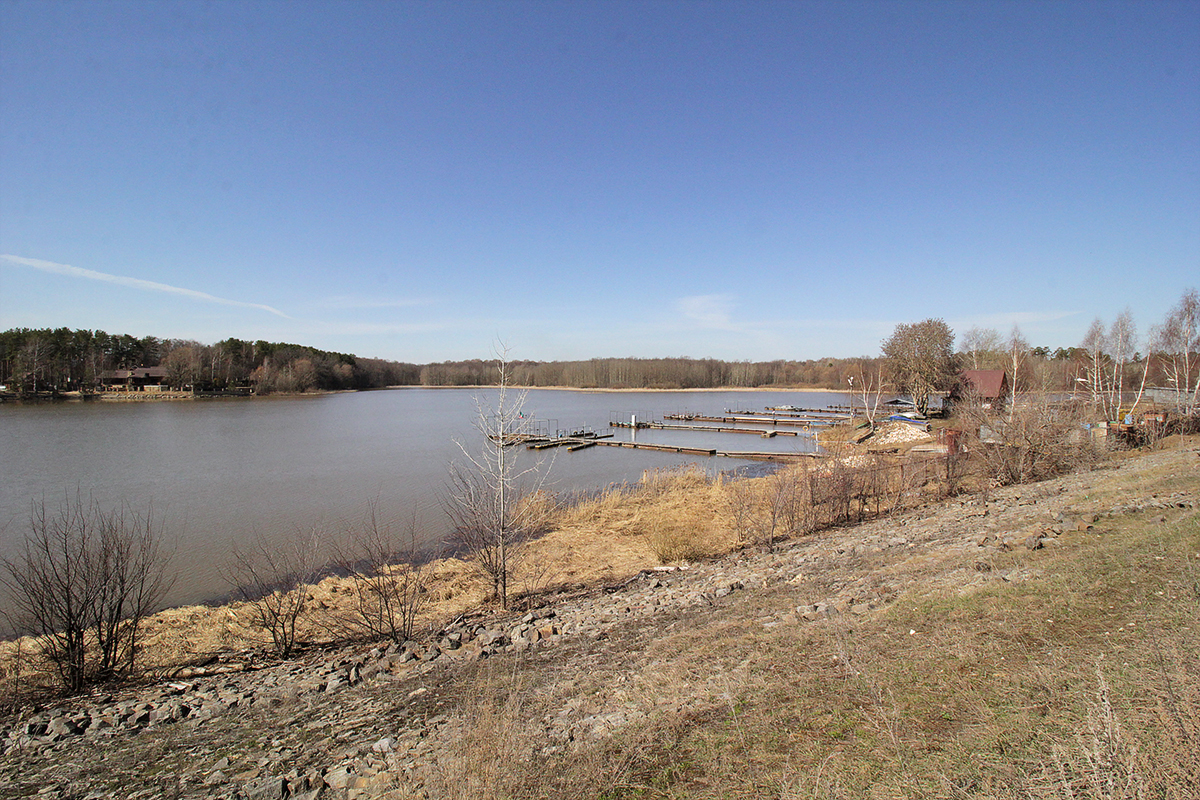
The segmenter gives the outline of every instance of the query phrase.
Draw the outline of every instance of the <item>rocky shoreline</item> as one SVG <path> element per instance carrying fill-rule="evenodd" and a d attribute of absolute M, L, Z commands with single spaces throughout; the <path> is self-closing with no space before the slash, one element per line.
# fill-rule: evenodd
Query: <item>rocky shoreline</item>
<path fill-rule="evenodd" d="M 1074 538 L 1101 535 L 1108 520 L 1130 514 L 1172 514 L 1195 509 L 1196 497 L 1188 492 L 1123 498 L 1107 505 L 1091 499 L 1097 483 L 1120 483 L 1122 470 L 1178 462 L 1178 468 L 1196 470 L 1195 450 L 1143 455 L 1100 470 L 958 499 L 789 542 L 771 552 L 743 551 L 710 562 L 645 570 L 621 584 L 557 593 L 529 612 L 458 618 L 427 639 L 389 646 L 363 645 L 313 650 L 282 663 L 255 652 L 225 653 L 211 663 L 180 669 L 159 685 L 74 699 L 0 721 L 0 797 L 117 797 L 330 798 L 422 797 L 437 777 L 438 766 L 463 735 L 461 683 L 485 663 L 507 669 L 586 668 L 587 652 L 635 629 L 641 638 L 695 616 L 734 613 L 748 594 L 787 598 L 786 606 L 773 603 L 754 623 L 769 627 L 819 623 L 839 615 L 862 616 L 887 608 L 909 585 L 903 577 L 909 564 L 938 562 L 924 589 L 963 591 L 995 581 L 1020 582 L 1037 572 L 1036 553 Z M 615 689 L 605 697 L 572 698 L 540 720 L 547 754 L 615 734 L 653 711 Z M 995 565 L 997 554 L 1025 550 L 1031 556 L 1019 565 Z"/>

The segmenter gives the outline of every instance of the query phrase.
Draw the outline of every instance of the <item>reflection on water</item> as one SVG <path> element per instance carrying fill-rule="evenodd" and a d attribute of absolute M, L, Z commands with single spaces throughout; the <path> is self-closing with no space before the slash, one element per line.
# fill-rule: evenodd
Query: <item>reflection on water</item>
<path fill-rule="evenodd" d="M 415 513 L 422 542 L 434 548 L 446 538 L 447 524 L 439 500 L 450 461 L 463 458 L 457 443 L 477 449 L 480 438 L 473 428 L 477 394 L 486 403 L 490 392 L 455 389 L 406 389 L 297 398 L 130 403 L 75 403 L 0 407 L 0 555 L 12 556 L 28 527 L 32 503 L 56 504 L 66 493 L 80 492 L 106 505 L 126 502 L 139 511 L 149 508 L 166 524 L 180 577 L 169 601 L 192 602 L 225 593 L 217 568 L 233 543 L 257 533 L 279 540 L 317 528 L 332 534 L 351 524 L 375 500 L 382 518 L 404 531 Z M 669 413 L 720 414 L 728 409 L 759 410 L 774 403 L 822 406 L 843 400 L 837 394 L 778 392 L 601 392 L 533 390 L 526 396 L 525 411 L 553 431 L 586 428 L 608 433 L 610 419 L 658 419 Z M 573 453 L 561 451 L 544 456 L 551 491 L 568 492 L 639 480 L 645 470 L 695 463 L 710 472 L 734 468 L 742 461 L 611 447 L 596 447 Z M 737 451 L 811 450 L 811 439 L 678 431 L 638 430 L 637 441 Z M 612 428 L 615 438 L 629 438 L 634 431 Z M 538 456 L 522 451 L 531 465 Z"/>

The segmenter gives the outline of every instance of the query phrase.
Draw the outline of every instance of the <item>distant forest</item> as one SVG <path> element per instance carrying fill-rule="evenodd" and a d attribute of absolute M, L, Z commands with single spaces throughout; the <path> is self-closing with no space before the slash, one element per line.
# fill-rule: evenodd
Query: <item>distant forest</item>
<path fill-rule="evenodd" d="M 325 351 L 303 345 L 228 339 L 210 345 L 193 341 L 109 334 L 104 331 L 18 328 L 0 332 L 0 383 L 17 394 L 97 391 L 107 373 L 139 367 L 163 367 L 165 383 L 173 389 L 207 391 L 252 388 L 259 394 L 400 386 L 466 386 L 495 384 L 498 376 L 495 363 L 483 360 L 452 361 L 421 365 Z M 875 369 L 876 358 L 752 362 L 681 358 L 600 358 L 583 361 L 515 361 L 508 363 L 514 383 L 527 386 L 559 386 L 579 388 L 634 388 L 676 389 L 763 386 L 833 388 L 847 386 L 847 378 Z"/>
<path fill-rule="evenodd" d="M 96 391 L 108 373 L 140 367 L 163 367 L 166 384 L 175 389 L 218 391 L 252 387 L 257 393 L 290 392 L 367 388 L 418 383 L 420 366 L 326 351 L 295 344 L 227 339 L 210 346 L 193 341 L 114 335 L 100 331 L 60 329 L 11 329 L 0 334 L 0 382 L 14 392 L 29 394 Z"/>
<path fill-rule="evenodd" d="M 495 384 L 498 376 L 495 362 L 480 360 L 451 361 L 421 365 L 325 351 L 303 345 L 229 339 L 210 345 L 188 340 L 144 338 L 88 330 L 16 328 L 0 333 L 0 383 L 8 393 L 53 395 L 68 392 L 94 393 L 114 371 L 142 367 L 162 367 L 164 383 L 174 389 L 202 391 L 249 390 L 260 394 L 406 386 L 463 386 Z M 509 361 L 512 383 L 525 386 L 612 389 L 679 389 L 737 387 L 849 388 L 852 377 L 858 389 L 866 379 L 878 385 L 878 375 L 886 366 L 882 357 L 865 357 L 752 362 L 685 358 L 598 358 L 581 361 Z M 963 349 L 955 358 L 961 368 L 1002 368 L 1017 376 L 1022 388 L 1071 389 L 1101 363 L 1113 364 L 1102 345 L 1055 350 L 1022 344 L 1019 368 L 1014 371 L 1013 350 L 993 331 L 971 330 L 964 336 Z M 1117 371 L 1130 373 L 1120 384 L 1128 386 L 1142 374 L 1142 356 L 1135 354 L 1117 364 Z M 1149 370 L 1151 382 L 1166 380 L 1158 363 Z"/>

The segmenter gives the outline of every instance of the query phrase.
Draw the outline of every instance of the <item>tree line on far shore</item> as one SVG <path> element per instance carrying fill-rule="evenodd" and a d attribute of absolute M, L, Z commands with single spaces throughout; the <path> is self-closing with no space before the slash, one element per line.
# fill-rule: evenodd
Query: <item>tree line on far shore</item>
<path fill-rule="evenodd" d="M 165 371 L 164 382 L 172 388 L 217 391 L 251 387 L 260 393 L 373 388 L 417 383 L 421 371 L 417 365 L 331 352 L 297 344 L 227 339 L 212 345 L 186 340 L 137 337 L 88 330 L 15 328 L 0 333 L 0 384 L 17 394 L 55 394 L 73 391 L 88 393 L 100 388 L 106 373 L 142 367 L 162 367 Z"/>
<path fill-rule="evenodd" d="M 218 390 L 249 387 L 260 393 L 375 388 L 387 386 L 471 386 L 496 384 L 494 362 L 480 359 L 418 364 L 363 357 L 294 344 L 227 339 L 211 345 L 193 341 L 107 334 L 103 331 L 21 328 L 0 332 L 0 382 L 10 393 L 29 394 L 95 391 L 106 371 L 161 366 L 172 389 Z M 996 330 L 975 327 L 957 336 L 943 324 L 936 337 L 944 374 L 928 376 L 928 390 L 939 390 L 962 369 L 1004 369 L 1014 390 L 1073 391 L 1117 397 L 1126 386 L 1169 386 L 1195 395 L 1200 358 L 1196 357 L 1200 300 L 1190 288 L 1163 320 L 1140 333 L 1128 310 L 1107 325 L 1097 318 L 1078 346 L 1053 349 L 1029 343 L 1017 328 L 1004 335 Z M 886 346 L 900 344 L 893 334 L 878 357 L 825 358 L 801 360 L 731 361 L 709 358 L 598 358 L 574 361 L 512 361 L 508 363 L 513 386 L 599 389 L 664 389 L 788 387 L 862 390 L 864 378 L 886 377 L 894 390 L 909 391 L 893 372 L 900 352 L 889 352 Z"/>

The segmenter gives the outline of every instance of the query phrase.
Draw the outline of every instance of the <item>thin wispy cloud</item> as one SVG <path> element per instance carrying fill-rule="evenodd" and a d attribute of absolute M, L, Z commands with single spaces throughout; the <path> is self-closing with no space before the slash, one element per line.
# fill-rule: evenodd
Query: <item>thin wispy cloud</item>
<path fill-rule="evenodd" d="M 730 329 L 734 327 L 730 317 L 733 304 L 732 296 L 721 294 L 688 296 L 680 298 L 675 301 L 676 308 L 684 318 L 704 328 L 725 329 Z"/>
<path fill-rule="evenodd" d="M 196 300 L 224 305 L 262 310 L 286 319 L 292 318 L 271 306 L 219 297 L 207 293 L 136 278 L 109 274 L 43 260 L 3 254 L 0 258 L 11 263 L 54 274 L 109 283 L 136 289 L 176 295 Z"/>

